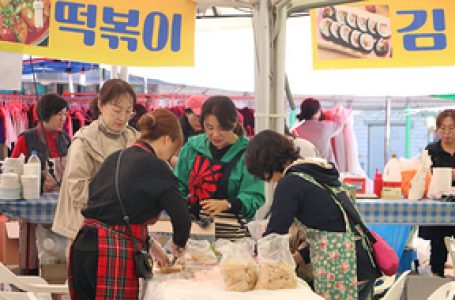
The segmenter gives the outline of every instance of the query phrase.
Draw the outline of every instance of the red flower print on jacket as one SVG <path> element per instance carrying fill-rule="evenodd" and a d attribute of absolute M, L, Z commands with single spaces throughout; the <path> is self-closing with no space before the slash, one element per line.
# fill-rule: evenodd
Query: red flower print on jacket
<path fill-rule="evenodd" d="M 189 178 L 189 196 L 188 201 L 192 204 L 205 199 L 210 199 L 217 189 L 218 182 L 222 176 L 221 170 L 222 166 L 219 164 L 212 164 L 209 158 L 204 157 L 200 154 L 198 154 L 195 159 L 192 170 L 190 171 Z"/>

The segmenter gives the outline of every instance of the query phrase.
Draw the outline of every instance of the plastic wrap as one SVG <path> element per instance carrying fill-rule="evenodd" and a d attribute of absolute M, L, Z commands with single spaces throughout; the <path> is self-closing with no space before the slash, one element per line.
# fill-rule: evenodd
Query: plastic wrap
<path fill-rule="evenodd" d="M 216 256 L 212 249 L 210 242 L 206 240 L 196 240 L 190 239 L 187 243 L 187 253 L 192 264 L 207 265 L 213 265 L 219 263 Z"/>
<path fill-rule="evenodd" d="M 233 291 L 243 292 L 251 290 L 255 287 L 258 275 L 257 272 L 257 266 L 251 254 L 250 242 L 249 244 L 246 240 L 236 243 L 225 240 L 217 241 L 216 248 L 223 255 L 220 264 L 221 268 L 220 268 L 226 290 Z"/>
<path fill-rule="evenodd" d="M 256 287 L 258 289 L 269 289 L 273 290 L 280 289 L 289 289 L 297 287 L 297 278 L 295 272 L 295 263 L 289 248 L 289 235 L 284 235 L 272 234 L 263 238 L 258 241 L 258 251 L 259 275 Z"/>
<path fill-rule="evenodd" d="M 44 225 L 39 224 L 36 228 L 37 249 L 38 253 L 38 257 L 41 264 L 47 264 L 62 263 L 66 262 L 67 239 L 60 235 L 56 234 L 48 227 Z"/>

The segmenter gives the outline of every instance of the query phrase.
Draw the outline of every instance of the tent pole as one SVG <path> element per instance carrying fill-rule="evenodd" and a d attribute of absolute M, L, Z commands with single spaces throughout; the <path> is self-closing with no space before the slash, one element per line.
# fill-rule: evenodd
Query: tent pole
<path fill-rule="evenodd" d="M 390 96 L 386 96 L 386 101 L 385 124 L 384 145 L 384 163 L 386 163 L 390 157 L 389 153 L 390 139 L 391 119 L 391 102 L 392 100 Z"/>
<path fill-rule="evenodd" d="M 287 8 L 285 5 L 277 5 L 275 15 L 273 31 L 272 58 L 273 63 L 271 93 L 273 95 L 271 99 L 272 104 L 271 111 L 273 111 L 273 116 L 270 116 L 272 121 L 271 128 L 280 133 L 284 133 L 284 129 L 286 117 L 285 110 L 286 110 L 285 103 L 285 89 L 286 85 L 285 62 L 286 40 L 286 30 Z"/>
<path fill-rule="evenodd" d="M 411 127 L 412 123 L 411 112 L 409 102 L 408 104 L 407 102 L 405 110 L 406 116 L 406 134 L 405 153 L 405 157 L 407 158 L 411 158 Z M 408 98 L 407 101 L 408 102 Z"/>
<path fill-rule="evenodd" d="M 255 58 L 255 132 L 257 133 L 266 129 L 270 128 L 269 118 L 270 110 L 270 72 L 271 68 L 270 41 L 270 28 L 269 17 L 270 13 L 269 0 L 259 0 L 253 7 L 253 22 L 256 60 Z"/>

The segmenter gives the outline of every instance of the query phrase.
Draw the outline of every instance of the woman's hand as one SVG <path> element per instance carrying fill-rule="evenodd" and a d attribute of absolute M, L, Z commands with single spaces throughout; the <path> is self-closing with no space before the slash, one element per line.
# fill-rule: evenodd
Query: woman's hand
<path fill-rule="evenodd" d="M 176 245 L 175 245 L 173 241 L 171 241 L 170 246 L 172 254 L 175 257 L 180 257 L 184 255 L 186 248 L 181 248 Z"/>
<path fill-rule="evenodd" d="M 153 257 L 157 263 L 160 268 L 164 266 L 166 266 L 170 264 L 169 258 L 168 257 L 165 251 L 157 241 L 153 241 L 152 245 L 150 250 Z"/>
<path fill-rule="evenodd" d="M 303 259 L 299 252 L 298 251 L 294 251 L 296 252 L 292 253 L 293 258 L 296 264 L 296 266 L 301 265 L 299 264 L 303 263 Z"/>
<path fill-rule="evenodd" d="M 225 211 L 229 210 L 230 206 L 230 204 L 227 200 L 213 199 L 208 199 L 201 201 L 202 212 L 206 215 L 211 215 L 209 216 L 214 217 L 215 215 Z"/>
<path fill-rule="evenodd" d="M 46 192 L 54 191 L 58 186 L 54 179 L 48 179 L 46 178 L 43 185 L 43 191 Z"/>

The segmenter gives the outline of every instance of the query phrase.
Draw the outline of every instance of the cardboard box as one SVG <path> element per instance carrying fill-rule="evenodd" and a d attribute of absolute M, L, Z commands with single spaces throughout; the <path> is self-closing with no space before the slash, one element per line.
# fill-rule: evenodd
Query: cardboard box
<path fill-rule="evenodd" d="M 19 265 L 19 222 L 9 222 L 7 217 L 0 215 L 0 260 L 3 264 L 8 265 Z"/>
<path fill-rule="evenodd" d="M 66 263 L 60 263 L 56 264 L 46 264 L 40 265 L 40 276 L 45 279 L 48 283 L 53 284 L 63 284 L 66 282 L 67 278 L 68 269 Z"/>
<path fill-rule="evenodd" d="M 436 276 L 427 276 L 413 275 L 409 275 L 406 281 L 405 288 L 405 300 L 427 300 L 430 295 L 437 289 L 442 285 L 448 282 L 452 282 L 450 278 L 443 278 Z"/>

